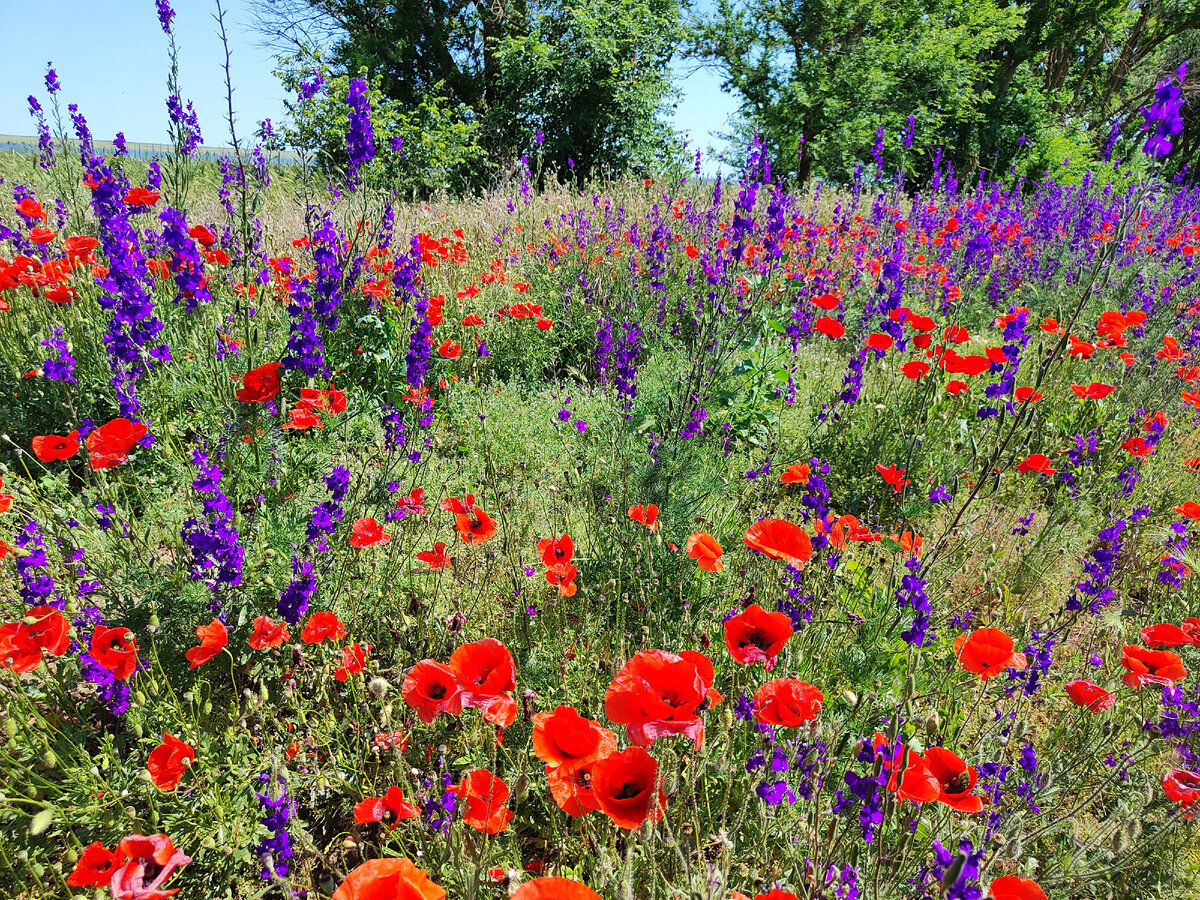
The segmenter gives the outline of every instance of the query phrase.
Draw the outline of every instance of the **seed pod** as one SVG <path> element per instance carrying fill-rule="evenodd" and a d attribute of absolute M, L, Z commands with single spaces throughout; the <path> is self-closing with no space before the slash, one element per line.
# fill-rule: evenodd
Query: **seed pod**
<path fill-rule="evenodd" d="M 58 764 L 57 756 L 52 749 L 47 749 L 42 758 L 42 761 L 45 767 L 49 769 L 55 769 Z"/>
<path fill-rule="evenodd" d="M 16 720 L 11 717 L 6 718 L 4 727 L 6 735 L 10 741 L 15 739 L 18 733 L 18 726 Z"/>
<path fill-rule="evenodd" d="M 55 820 L 57 811 L 54 807 L 45 807 L 31 818 L 29 826 L 29 833 L 35 837 L 44 834 Z"/>

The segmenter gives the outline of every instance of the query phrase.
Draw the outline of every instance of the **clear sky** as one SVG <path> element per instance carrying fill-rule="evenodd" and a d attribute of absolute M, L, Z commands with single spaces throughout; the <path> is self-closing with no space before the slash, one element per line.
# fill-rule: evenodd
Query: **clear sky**
<path fill-rule="evenodd" d="M 168 43 L 157 22 L 154 0 L 8 0 L 3 11 L 4 49 L 0 54 L 0 134 L 33 135 L 26 97 L 33 93 L 45 104 L 44 76 L 47 62 L 52 61 L 62 83 L 61 103 L 78 103 L 97 139 L 110 140 L 121 130 L 129 141 L 162 142 L 167 140 L 165 98 Z M 195 103 L 205 144 L 226 147 L 229 142 L 222 66 L 224 58 L 214 19 L 215 0 L 174 0 L 182 95 Z M 248 0 L 222 0 L 230 40 L 239 136 L 249 135 L 262 118 L 281 120 L 283 89 L 272 73 L 273 58 L 251 26 Z M 725 146 L 713 133 L 725 130 L 735 102 L 720 91 L 720 80 L 713 73 L 688 66 L 675 66 L 683 96 L 672 123 L 689 134 L 691 147 Z"/>

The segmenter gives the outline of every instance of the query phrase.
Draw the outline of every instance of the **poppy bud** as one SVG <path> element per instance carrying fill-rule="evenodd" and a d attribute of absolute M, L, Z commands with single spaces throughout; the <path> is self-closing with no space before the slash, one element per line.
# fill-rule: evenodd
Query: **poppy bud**
<path fill-rule="evenodd" d="M 216 845 L 214 838 L 210 835 L 205 837 L 201 842 L 201 846 L 205 849 L 214 849 Z"/>
<path fill-rule="evenodd" d="M 382 700 L 386 695 L 390 689 L 390 685 L 385 678 L 377 677 L 371 679 L 368 685 L 368 689 L 373 696 L 378 700 Z"/>
<path fill-rule="evenodd" d="M 1128 848 L 1128 840 L 1124 830 L 1119 828 L 1114 833 L 1112 839 L 1112 851 L 1115 855 L 1119 856 L 1124 854 Z"/>
<path fill-rule="evenodd" d="M 45 767 L 49 769 L 53 769 L 57 767 L 58 762 L 57 757 L 53 750 L 48 749 L 42 757 L 42 761 Z"/>
<path fill-rule="evenodd" d="M 940 726 L 940 716 L 936 710 L 930 714 L 925 723 L 925 727 L 927 734 L 931 736 L 937 733 Z"/>
<path fill-rule="evenodd" d="M 722 710 L 720 718 L 721 727 L 723 731 L 727 731 L 732 727 L 733 721 L 733 713 L 730 707 L 727 704 Z"/>
<path fill-rule="evenodd" d="M 265 703 L 269 700 L 269 687 L 264 681 L 260 686 L 259 696 L 262 702 Z"/>
<path fill-rule="evenodd" d="M 14 718 L 9 717 L 5 719 L 4 727 L 6 735 L 10 741 L 15 740 L 18 732 L 18 724 Z"/>
<path fill-rule="evenodd" d="M 962 873 L 963 868 L 966 862 L 966 855 L 960 851 L 960 852 L 946 870 L 941 881 L 941 887 L 944 895 L 955 885 Z"/>
<path fill-rule="evenodd" d="M 142 738 L 144 733 L 143 728 L 140 722 L 134 722 L 131 727 L 131 729 L 134 733 L 137 738 Z"/>
<path fill-rule="evenodd" d="M 145 705 L 147 701 L 146 695 L 140 690 L 133 693 L 133 698 L 135 705 L 140 706 Z"/>
<path fill-rule="evenodd" d="M 1023 738 L 1028 729 L 1027 722 L 1024 720 L 1017 720 L 1013 729 L 1013 734 L 1014 738 L 1019 739 Z"/>
<path fill-rule="evenodd" d="M 841 691 L 841 699 L 852 708 L 857 708 L 859 698 L 856 692 L 849 689 Z"/>

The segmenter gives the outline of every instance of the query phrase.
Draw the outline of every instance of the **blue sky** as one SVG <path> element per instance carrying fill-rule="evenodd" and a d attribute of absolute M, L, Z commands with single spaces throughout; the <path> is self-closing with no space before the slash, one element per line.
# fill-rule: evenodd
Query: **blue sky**
<path fill-rule="evenodd" d="M 156 19 L 154 0 L 116 0 L 102 5 L 90 0 L 19 0 L 4 12 L 5 49 L 0 57 L 0 133 L 26 135 L 35 133 L 25 98 L 31 93 L 46 101 L 43 78 L 48 60 L 53 62 L 62 84 L 61 103 L 78 103 L 98 139 L 110 139 L 121 130 L 129 141 L 160 142 L 166 141 L 165 85 L 168 46 Z M 213 16 L 216 4 L 207 0 L 175 0 L 175 29 L 180 48 L 180 76 L 183 95 L 195 103 L 206 144 L 222 146 L 229 144 L 222 66 L 224 57 Z M 223 0 L 230 39 L 239 136 L 249 134 L 261 118 L 281 119 L 283 90 L 273 75 L 271 52 L 259 46 L 247 0 Z M 720 79 L 689 64 L 676 67 L 683 98 L 673 118 L 675 127 L 690 134 L 692 147 L 725 146 L 712 133 L 725 130 L 734 100 L 720 91 Z"/>

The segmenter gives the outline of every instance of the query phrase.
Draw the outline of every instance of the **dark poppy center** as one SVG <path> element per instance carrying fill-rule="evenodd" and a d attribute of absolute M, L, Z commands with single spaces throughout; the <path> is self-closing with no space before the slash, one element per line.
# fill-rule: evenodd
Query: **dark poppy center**
<path fill-rule="evenodd" d="M 439 683 L 432 685 L 429 691 L 429 696 L 433 699 L 438 700 L 442 699 L 446 696 L 447 690 L 446 685 Z"/>
<path fill-rule="evenodd" d="M 767 650 L 770 646 L 772 642 L 771 637 L 766 633 L 760 629 L 756 629 L 739 642 L 741 647 L 751 645 L 761 650 Z"/>
<path fill-rule="evenodd" d="M 616 799 L 634 799 L 642 793 L 642 788 L 638 784 L 631 782 L 625 782 L 613 797 Z"/>

